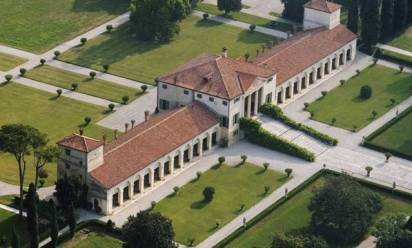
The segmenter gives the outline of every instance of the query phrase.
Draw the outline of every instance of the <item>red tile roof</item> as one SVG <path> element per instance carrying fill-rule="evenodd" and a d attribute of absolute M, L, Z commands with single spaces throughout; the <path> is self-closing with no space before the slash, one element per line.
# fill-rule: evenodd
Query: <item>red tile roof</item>
<path fill-rule="evenodd" d="M 341 8 L 341 5 L 324 0 L 312 0 L 304 5 L 304 7 L 313 9 L 321 11 L 328 13 L 332 13 Z"/>
<path fill-rule="evenodd" d="M 90 152 L 103 145 L 103 142 L 98 140 L 77 134 L 73 134 L 57 142 L 58 145 L 77 150 L 83 152 Z"/>
<path fill-rule="evenodd" d="M 232 99 L 244 93 L 250 87 L 257 77 L 268 78 L 274 75 L 276 71 L 242 61 L 235 60 L 218 55 L 204 54 L 177 68 L 175 71 L 160 78 L 160 81 L 208 94 L 226 99 Z"/>
<path fill-rule="evenodd" d="M 255 59 L 254 63 L 258 65 L 264 65 L 277 72 L 277 84 L 279 85 L 308 68 L 319 61 L 357 38 L 358 37 L 343 25 L 339 25 L 330 30 L 325 27 L 316 28 L 296 34 L 295 36 L 280 43 L 271 49 L 267 49 L 265 52 Z"/>
<path fill-rule="evenodd" d="M 104 164 L 90 172 L 91 176 L 95 179 L 107 189 L 113 187 L 144 168 L 150 164 L 171 152 L 197 136 L 208 129 L 219 123 L 218 117 L 199 102 L 193 102 L 191 105 L 168 111 L 153 116 L 147 121 L 142 123 L 104 147 Z"/>

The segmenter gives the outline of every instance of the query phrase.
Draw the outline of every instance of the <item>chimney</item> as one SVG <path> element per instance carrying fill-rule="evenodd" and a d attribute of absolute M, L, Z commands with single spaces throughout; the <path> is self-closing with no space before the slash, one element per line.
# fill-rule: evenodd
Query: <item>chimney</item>
<path fill-rule="evenodd" d="M 145 121 L 148 121 L 150 113 L 149 109 L 148 111 L 147 109 L 145 112 L 144 110 Z"/>
<path fill-rule="evenodd" d="M 129 132 L 128 131 L 129 123 L 125 123 L 125 133 Z"/>
<path fill-rule="evenodd" d="M 80 137 L 81 136 L 83 136 L 84 131 L 81 127 L 79 130 Z"/>
<path fill-rule="evenodd" d="M 118 131 L 116 128 L 114 131 L 114 139 L 117 139 L 117 135 Z"/>
<path fill-rule="evenodd" d="M 131 121 L 131 128 L 133 129 L 135 124 L 135 120 L 133 118 Z"/>
<path fill-rule="evenodd" d="M 223 57 L 227 58 L 228 56 L 228 51 L 226 47 L 223 47 L 222 49 L 222 53 Z"/>
<path fill-rule="evenodd" d="M 107 139 L 106 134 L 103 134 L 102 138 L 103 142 L 103 145 L 106 145 Z"/>

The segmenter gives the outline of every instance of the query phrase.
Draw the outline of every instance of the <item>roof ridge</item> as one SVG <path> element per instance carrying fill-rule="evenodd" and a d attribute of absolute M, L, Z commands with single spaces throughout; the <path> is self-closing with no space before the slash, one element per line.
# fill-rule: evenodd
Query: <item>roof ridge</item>
<path fill-rule="evenodd" d="M 162 120 L 141 132 L 134 136 L 122 143 L 110 150 L 105 153 L 105 155 L 107 155 L 117 150 L 127 144 L 131 141 L 135 139 L 150 130 L 158 126 L 168 120 L 174 116 L 178 113 L 183 112 L 181 111 L 185 110 L 191 106 L 193 105 L 187 105 L 176 111 L 166 118 Z"/>
<path fill-rule="evenodd" d="M 191 69 L 195 67 L 201 66 L 205 64 L 212 62 L 208 60 L 207 60 L 197 64 L 196 65 L 192 65 L 186 68 L 179 70 L 174 71 L 170 74 L 167 76 L 173 76 L 179 73 L 181 73 Z M 198 59 L 202 59 L 201 55 L 193 59 L 186 64 L 181 65 L 183 66 L 189 64 L 190 62 L 195 60 Z M 205 53 L 205 55 L 212 56 L 217 56 L 217 58 L 212 59 L 215 60 L 221 56 L 209 53 Z"/>
<path fill-rule="evenodd" d="M 229 95 L 229 91 L 227 87 L 225 78 L 222 76 L 222 72 L 218 62 L 217 61 L 222 59 L 223 58 L 219 56 L 216 60 L 215 58 L 215 62 L 218 69 L 219 70 L 219 74 L 222 80 L 223 84 L 224 87 L 228 97 L 230 98 L 231 96 Z"/>

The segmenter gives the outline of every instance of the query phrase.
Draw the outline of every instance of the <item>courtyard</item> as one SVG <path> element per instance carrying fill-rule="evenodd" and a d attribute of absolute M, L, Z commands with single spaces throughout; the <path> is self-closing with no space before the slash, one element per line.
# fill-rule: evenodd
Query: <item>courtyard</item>
<path fill-rule="evenodd" d="M 254 205 L 282 185 L 287 179 L 286 175 L 269 169 L 265 170 L 262 166 L 255 165 L 247 163 L 235 166 L 221 165 L 217 165 L 196 179 L 181 188 L 176 195 L 171 195 L 159 202 L 153 210 L 159 212 L 163 215 L 171 219 L 176 234 L 175 240 L 180 243 L 186 245 L 190 244 L 192 239 L 196 245 L 240 214 Z M 203 198 L 202 191 L 207 186 L 211 186 L 215 188 L 215 194 L 212 202 L 206 203 Z M 265 186 L 269 186 L 269 190 L 265 194 Z M 219 227 L 215 224 L 219 222 Z"/>
<path fill-rule="evenodd" d="M 78 102 L 65 97 L 56 98 L 56 96 L 45 92 L 19 85 L 13 82 L 0 86 L 0 116 L 0 126 L 5 124 L 14 123 L 28 124 L 47 134 L 50 140 L 49 144 L 54 145 L 56 141 L 74 132 L 78 132 L 79 128 L 84 128 L 85 135 L 100 139 L 105 132 L 110 139 L 112 131 L 93 124 L 105 116 L 106 109 L 94 105 Z M 17 168 L 15 160 L 11 155 L 0 154 L 0 168 L 2 168 L 2 173 L 0 173 L 0 180 L 12 184 L 18 185 Z M 54 162 L 53 164 L 45 166 L 50 176 L 46 180 L 45 185 L 53 185 L 56 179 L 56 166 Z M 34 180 L 34 167 L 29 159 L 26 173 L 25 184 L 27 185 Z M 84 118 L 87 116 L 93 120 L 88 126 L 84 127 Z"/>
<path fill-rule="evenodd" d="M 248 247 L 269 248 L 271 244 L 274 232 L 283 233 L 305 229 L 310 225 L 311 213 L 308 209 L 309 202 L 314 194 L 314 191 L 322 186 L 325 181 L 325 176 L 321 176 L 313 182 L 308 185 L 301 191 L 282 204 L 236 238 L 225 247 Z M 412 200 L 410 199 L 397 196 L 373 188 L 371 189 L 380 194 L 383 199 L 383 207 L 376 217 L 377 220 L 390 213 L 401 212 L 410 215 L 412 212 Z"/>
<path fill-rule="evenodd" d="M 343 86 L 338 87 L 331 91 L 325 96 L 320 98 L 309 105 L 307 111 L 314 114 L 311 119 L 332 125 L 335 118 L 335 126 L 349 130 L 358 130 L 364 127 L 377 118 L 378 118 L 411 95 L 410 87 L 412 78 L 410 74 L 406 73 L 401 73 L 397 70 L 378 65 L 372 65 L 364 70 L 358 75 L 345 82 Z M 360 88 L 365 85 L 369 85 L 372 89 L 372 96 L 368 99 L 362 99 L 360 96 Z M 374 118 L 372 112 L 377 112 Z M 393 104 L 391 98 L 396 101 Z"/>
<path fill-rule="evenodd" d="M 142 42 L 133 37 L 130 28 L 127 24 L 123 25 L 113 32 L 103 34 L 92 40 L 89 40 L 85 45 L 76 47 L 63 54 L 59 57 L 60 60 L 97 70 L 103 70 L 102 66 L 106 64 L 110 65 L 108 72 L 115 75 L 120 76 L 150 84 L 154 84 L 154 79 L 160 76 L 175 69 L 178 65 L 186 63 L 195 57 L 203 53 L 220 53 L 223 47 L 227 48 L 230 57 L 243 57 L 245 53 L 249 53 L 253 57 L 256 53 L 256 49 L 260 49 L 262 45 L 266 44 L 274 40 L 274 38 L 257 32 L 252 32 L 209 20 L 203 20 L 194 16 L 189 16 L 180 23 L 181 33 L 168 43 L 162 43 Z"/>
<path fill-rule="evenodd" d="M 37 1 L 25 0 L 18 1 L 10 0 L 2 0 L 0 6 L 0 22 L 2 25 L 2 31 L 0 34 L 0 44 L 4 44 L 10 46 L 33 52 L 40 53 L 50 49 L 60 43 L 87 31 L 93 27 L 103 23 L 127 11 L 130 1 L 128 0 L 118 0 L 114 5 L 112 0 L 62 0 L 58 1 L 52 0 L 35 0 Z"/>

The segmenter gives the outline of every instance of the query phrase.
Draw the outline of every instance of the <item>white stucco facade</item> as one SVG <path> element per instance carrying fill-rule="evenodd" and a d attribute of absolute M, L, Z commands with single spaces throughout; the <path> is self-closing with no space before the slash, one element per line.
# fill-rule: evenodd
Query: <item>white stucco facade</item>
<path fill-rule="evenodd" d="M 337 10 L 331 13 L 329 13 L 309 8 L 304 8 L 304 15 L 303 26 L 304 30 L 306 30 L 321 27 L 326 27 L 330 29 L 332 29 L 338 25 L 340 24 L 340 9 Z"/>

